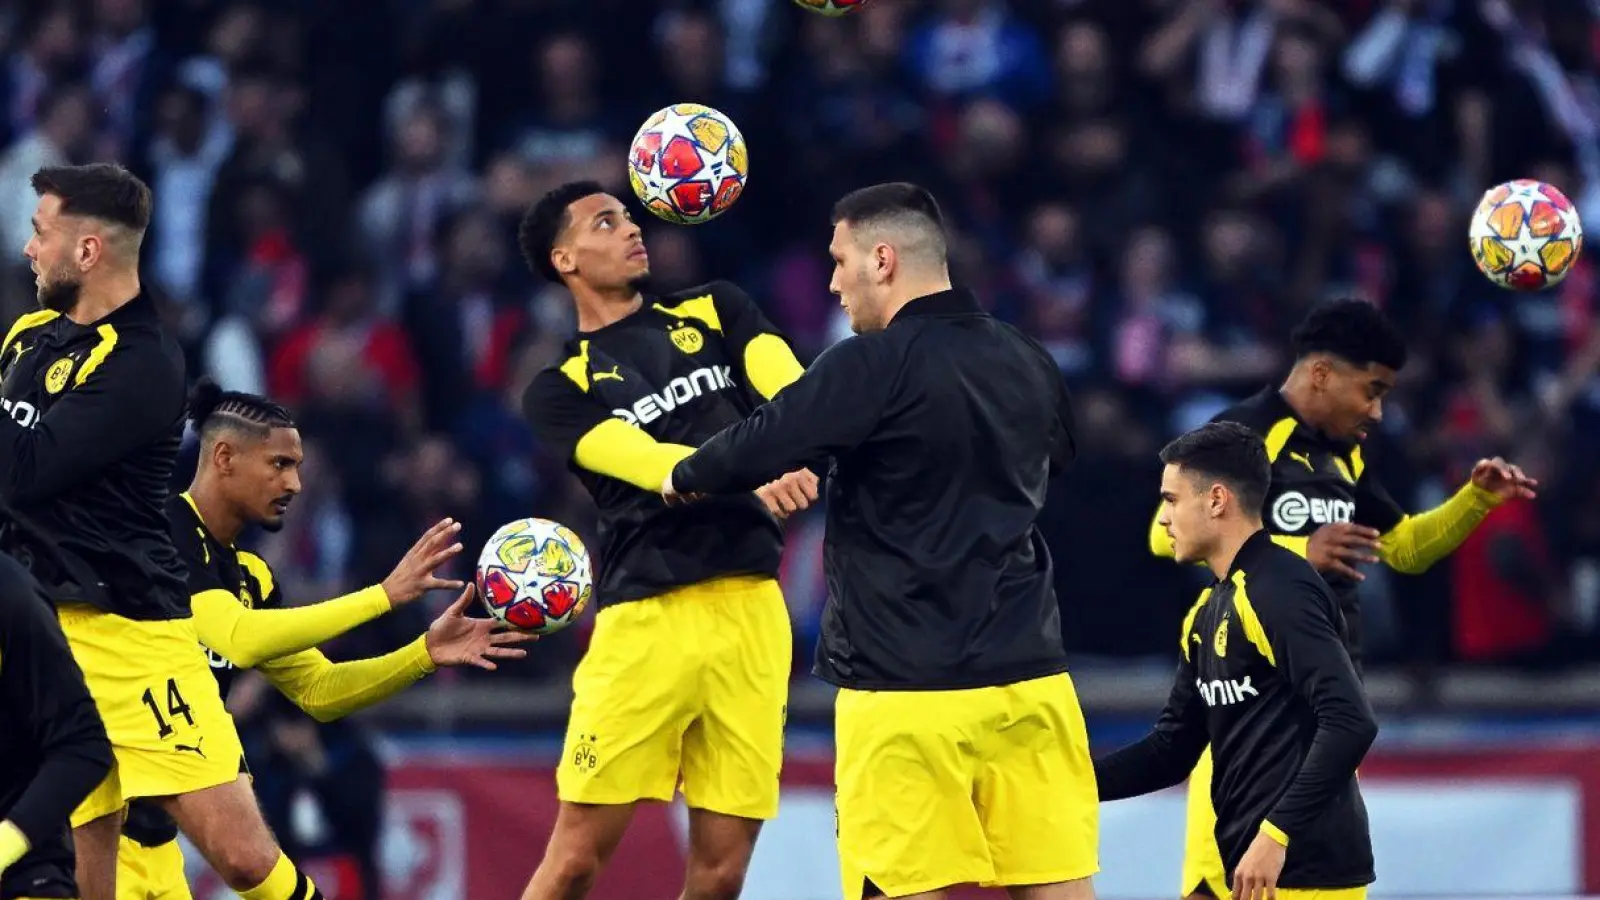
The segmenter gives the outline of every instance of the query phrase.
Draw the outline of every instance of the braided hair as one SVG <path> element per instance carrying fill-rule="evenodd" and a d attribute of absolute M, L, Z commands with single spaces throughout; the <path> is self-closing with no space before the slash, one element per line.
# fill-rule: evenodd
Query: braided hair
<path fill-rule="evenodd" d="M 259 395 L 243 392 L 223 390 L 212 378 L 202 377 L 191 390 L 188 403 L 190 420 L 204 443 L 209 443 L 222 430 L 240 432 L 257 439 L 265 439 L 274 428 L 295 428 L 294 420 L 286 408 Z"/>

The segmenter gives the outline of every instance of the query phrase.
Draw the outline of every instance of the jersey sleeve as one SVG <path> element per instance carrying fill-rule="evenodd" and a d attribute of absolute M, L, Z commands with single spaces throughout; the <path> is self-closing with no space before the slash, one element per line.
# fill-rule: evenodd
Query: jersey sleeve
<path fill-rule="evenodd" d="M 1276 574 L 1265 591 L 1255 591 L 1261 604 L 1251 604 L 1270 650 L 1268 659 L 1311 706 L 1317 725 L 1308 754 L 1286 792 L 1267 816 L 1263 828 L 1285 844 L 1317 818 L 1351 778 L 1377 734 L 1377 723 L 1348 653 L 1338 633 L 1336 604 L 1325 584 L 1307 567 L 1303 573 Z M 1248 619 L 1241 611 L 1242 624 L 1250 631 Z"/>
<path fill-rule="evenodd" d="M 820 459 L 858 446 L 871 435 L 887 406 L 896 381 L 898 360 L 881 335 L 846 339 L 830 348 L 795 382 L 744 420 L 722 430 L 672 469 L 673 486 L 681 493 L 722 494 L 753 490 L 775 478 Z"/>
<path fill-rule="evenodd" d="M 743 370 L 746 382 L 762 399 L 768 400 L 801 376 L 803 369 L 787 340 L 744 291 L 730 282 L 722 281 L 712 284 L 712 296 L 720 326 L 734 356 Z"/>
<path fill-rule="evenodd" d="M 111 748 L 102 721 L 47 600 L 20 586 L 23 573 L 0 572 L 0 578 L 18 579 L 19 587 L 6 586 L 7 595 L 0 598 L 0 689 L 7 695 L 9 708 L 18 712 L 18 720 L 6 723 L 11 731 L 7 739 L 28 740 L 39 748 L 40 768 L 15 804 L 3 815 L 36 847 L 65 826 L 72 812 L 104 778 L 112 764 Z"/>
<path fill-rule="evenodd" d="M 650 492 L 658 492 L 673 466 L 694 451 L 691 447 L 658 441 L 639 427 L 615 418 L 571 376 L 560 370 L 546 370 L 535 377 L 524 396 L 524 412 L 537 437 L 551 448 L 559 457 L 580 468 L 623 481 Z"/>
<path fill-rule="evenodd" d="M 318 650 L 310 649 L 266 661 L 259 668 L 272 685 L 304 711 L 319 721 L 332 721 L 384 701 L 435 670 L 422 636 L 408 645 L 383 656 L 337 663 L 331 661 Z"/>
<path fill-rule="evenodd" d="M 9 499 L 24 504 L 42 501 L 89 478 L 133 452 L 172 432 L 178 426 L 185 404 L 184 363 L 176 347 L 158 335 L 150 338 L 141 333 L 120 335 L 110 325 L 102 325 L 101 340 L 72 374 L 63 395 L 29 428 L 0 415 L 0 491 Z"/>

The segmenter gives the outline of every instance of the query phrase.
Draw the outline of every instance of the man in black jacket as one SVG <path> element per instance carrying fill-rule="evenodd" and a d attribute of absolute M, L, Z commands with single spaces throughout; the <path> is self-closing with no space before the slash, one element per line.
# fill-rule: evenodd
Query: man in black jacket
<path fill-rule="evenodd" d="M 1050 479 L 1073 457 L 1072 413 L 1065 383 L 1046 351 L 983 312 L 973 294 L 950 287 L 942 219 L 932 196 L 913 184 L 882 184 L 849 194 L 834 208 L 833 285 L 858 335 L 831 348 L 808 371 L 747 419 L 721 431 L 675 467 L 662 488 L 667 499 L 751 491 L 794 469 L 829 458 L 826 560 L 829 596 L 814 672 L 841 688 L 837 708 L 838 838 L 846 896 L 943 897 L 946 887 L 967 883 L 1004 886 L 1027 900 L 1077 900 L 1092 897 L 1098 822 L 1084 724 L 1067 670 L 1049 553 L 1035 525 Z"/>

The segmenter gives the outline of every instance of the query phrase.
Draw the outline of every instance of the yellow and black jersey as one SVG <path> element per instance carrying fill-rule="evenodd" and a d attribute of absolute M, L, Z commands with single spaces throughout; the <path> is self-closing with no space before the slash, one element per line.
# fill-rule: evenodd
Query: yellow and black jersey
<path fill-rule="evenodd" d="M 1095 772 L 1102 801 L 1146 794 L 1178 784 L 1189 775 L 1209 742 L 1215 759 L 1210 791 L 1217 816 L 1216 839 L 1228 872 L 1235 870 L 1257 833 L 1265 832 L 1288 848 L 1279 883 L 1281 888 L 1332 889 L 1362 886 L 1375 880 L 1367 814 L 1354 773 L 1377 733 L 1377 724 L 1343 642 L 1338 608 L 1327 585 L 1305 560 L 1275 543 L 1264 530 L 1245 541 L 1226 576 L 1207 588 L 1187 615 L 1180 633 L 1181 658 L 1170 697 L 1152 732 L 1141 741 L 1096 761 Z"/>
<path fill-rule="evenodd" d="M 23 561 L 55 600 L 83 602 L 133 620 L 187 618 L 189 609 L 183 565 L 170 539 L 164 509 L 182 433 L 185 404 L 185 368 L 180 346 L 161 328 L 153 300 L 143 294 L 98 322 L 82 326 L 48 309 L 24 315 L 13 324 L 0 346 L 0 496 L 34 527 L 6 529 L 0 547 Z"/>
<path fill-rule="evenodd" d="M 238 603 L 249 609 L 272 609 L 284 607 L 283 599 L 269 566 L 257 555 L 222 543 L 205 526 L 188 492 L 171 497 L 167 505 L 173 539 L 188 570 L 188 592 L 193 599 L 213 592 L 221 595 L 230 603 Z M 215 649 L 207 647 L 206 652 L 224 701 L 228 697 L 236 672 L 235 664 Z"/>
<path fill-rule="evenodd" d="M 801 368 L 788 344 L 744 292 L 726 281 L 660 297 L 647 297 L 638 311 L 602 329 L 577 334 L 567 345 L 564 360 L 537 375 L 524 397 L 524 410 L 539 439 L 568 461 L 600 508 L 597 602 L 607 604 L 657 595 L 671 589 L 732 574 L 776 575 L 781 551 L 781 528 L 752 494 L 718 497 L 680 507 L 666 507 L 659 491 L 672 466 L 725 426 L 738 422 L 800 375 Z"/>

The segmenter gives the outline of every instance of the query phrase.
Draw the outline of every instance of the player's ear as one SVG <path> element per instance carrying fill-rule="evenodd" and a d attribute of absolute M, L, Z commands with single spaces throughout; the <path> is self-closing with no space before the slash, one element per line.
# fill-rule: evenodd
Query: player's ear
<path fill-rule="evenodd" d="M 1208 515 L 1212 518 L 1220 518 L 1225 512 L 1229 498 L 1229 491 L 1222 483 L 1215 483 L 1211 486 L 1208 496 Z"/>
<path fill-rule="evenodd" d="M 232 474 L 235 458 L 235 452 L 231 443 L 224 440 L 218 440 L 211 445 L 211 462 L 220 474 L 227 475 Z"/>
<path fill-rule="evenodd" d="M 80 237 L 75 248 L 75 262 L 80 270 L 86 270 L 92 267 L 104 252 L 104 240 L 97 234 L 88 234 Z"/>
<path fill-rule="evenodd" d="M 873 247 L 873 256 L 875 268 L 875 280 L 881 282 L 887 280 L 893 273 L 897 265 L 897 255 L 893 247 L 885 243 L 880 242 Z"/>
<path fill-rule="evenodd" d="M 575 274 L 576 265 L 570 250 L 555 245 L 550 252 L 550 260 L 557 272 L 564 276 Z"/>

